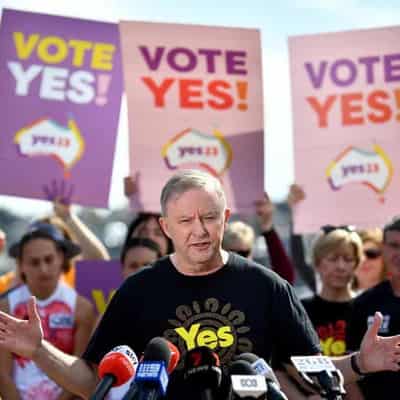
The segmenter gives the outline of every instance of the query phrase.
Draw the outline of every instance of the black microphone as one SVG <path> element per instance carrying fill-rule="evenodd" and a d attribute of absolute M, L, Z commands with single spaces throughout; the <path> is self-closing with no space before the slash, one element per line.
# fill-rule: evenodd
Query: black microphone
<path fill-rule="evenodd" d="M 267 386 L 268 400 L 288 400 L 287 397 L 281 390 L 279 382 L 274 373 L 272 369 L 265 360 L 252 353 L 243 353 L 234 358 L 237 360 L 241 360 L 248 361 L 257 374 L 264 376 Z"/>
<path fill-rule="evenodd" d="M 222 375 L 220 365 L 220 361 L 218 355 L 209 348 L 205 346 L 201 346 L 193 349 L 186 353 L 184 364 L 184 374 L 183 376 L 187 386 L 191 388 L 193 392 L 199 395 L 201 400 L 211 400 L 215 398 L 215 393 L 218 389 L 221 383 L 221 379 Z"/>
<path fill-rule="evenodd" d="M 98 375 L 101 380 L 97 386 L 94 393 L 90 398 L 90 400 L 99 400 L 104 399 L 112 387 L 120 386 L 128 382 L 135 373 L 138 362 L 136 355 L 129 347 L 124 345 L 125 346 L 118 346 L 106 354 L 101 361 L 98 368 Z"/>
<path fill-rule="evenodd" d="M 170 364 L 172 353 L 168 341 L 161 337 L 155 337 L 147 345 L 144 351 L 143 357 L 138 366 L 135 378 L 122 400 L 157 400 L 165 396 L 169 380 L 168 375 L 167 368 Z"/>
<path fill-rule="evenodd" d="M 231 377 L 231 390 L 230 399 L 235 400 L 241 399 L 242 400 L 266 400 L 267 387 L 265 378 L 257 373 L 248 361 L 242 360 L 238 360 L 231 363 L 229 367 L 228 372 Z"/>
<path fill-rule="evenodd" d="M 325 356 L 295 356 L 290 358 L 293 364 L 304 380 L 308 383 L 324 397 L 329 400 L 342 400 L 342 395 L 347 394 L 343 387 L 344 381 L 342 373 L 337 369 L 330 358 Z"/>

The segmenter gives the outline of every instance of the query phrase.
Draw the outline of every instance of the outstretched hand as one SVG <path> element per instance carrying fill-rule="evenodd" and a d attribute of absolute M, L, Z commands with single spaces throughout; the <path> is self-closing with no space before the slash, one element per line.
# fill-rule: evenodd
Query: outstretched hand
<path fill-rule="evenodd" d="M 43 339 L 43 332 L 40 319 L 37 308 L 35 298 L 31 297 L 28 302 L 27 308 L 28 314 L 28 320 L 22 320 L 0 311 L 0 348 L 1 348 L 25 358 L 32 359 L 39 348 Z"/>
<path fill-rule="evenodd" d="M 359 360 L 359 366 L 362 372 L 366 372 L 367 373 L 387 370 L 396 371 L 400 370 L 399 361 L 400 363 L 400 335 L 385 337 L 378 336 L 379 329 L 381 325 L 383 318 L 381 313 L 376 312 L 374 316 L 374 321 L 365 334 L 360 347 Z"/>

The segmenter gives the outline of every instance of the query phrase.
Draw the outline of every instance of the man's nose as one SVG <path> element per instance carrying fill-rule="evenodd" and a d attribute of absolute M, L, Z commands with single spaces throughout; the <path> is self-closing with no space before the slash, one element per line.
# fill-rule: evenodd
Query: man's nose
<path fill-rule="evenodd" d="M 207 230 L 204 223 L 201 218 L 195 218 L 194 222 L 193 231 L 198 235 L 202 235 L 207 234 Z"/>
<path fill-rule="evenodd" d="M 41 263 L 40 261 L 39 268 L 40 272 L 46 274 L 50 271 L 51 267 L 49 264 L 43 261 Z"/>

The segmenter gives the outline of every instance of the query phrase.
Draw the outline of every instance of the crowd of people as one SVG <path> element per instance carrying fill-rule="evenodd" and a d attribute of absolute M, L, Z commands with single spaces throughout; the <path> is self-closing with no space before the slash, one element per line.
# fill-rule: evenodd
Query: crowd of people
<path fill-rule="evenodd" d="M 381 398 L 383 393 L 393 393 L 395 399 L 400 367 L 400 314 L 397 308 L 400 304 L 400 217 L 396 217 L 381 229 L 358 230 L 352 226 L 326 224 L 318 233 L 312 249 L 312 263 L 308 265 L 301 236 L 291 233 L 289 253 L 273 225 L 274 207 L 267 194 L 254 202 L 257 227 L 268 249 L 270 265 L 260 265 L 251 259 L 257 234 L 247 221 L 229 221 L 230 211 L 219 179 L 201 171 L 183 170 L 171 177 L 161 192 L 160 213 L 140 213 L 131 223 L 120 255 L 122 283 L 102 316 L 98 318 L 91 303 L 76 291 L 75 264 L 78 259 L 110 260 L 106 248 L 71 210 L 71 206 L 55 201 L 53 216 L 33 222 L 18 242 L 8 245 L 9 255 L 15 259 L 15 270 L 0 277 L 0 398 L 4 400 L 89 398 L 98 381 L 96 369 L 104 355 L 116 345 L 128 345 L 140 355 L 152 338 L 162 336 L 174 343 L 182 354 L 198 346 L 206 345 L 218 354 L 222 364 L 227 365 L 240 353 L 252 352 L 272 363 L 283 390 L 289 399 L 321 399 L 320 394 L 300 379 L 290 362 L 290 356 L 323 354 L 330 357 L 343 376 L 348 399 L 365 400 Z M 184 382 L 181 362 L 171 376 L 167 397 L 174 400 L 198 398 Z M 296 277 L 300 275 L 313 293 L 311 297 L 299 300 L 293 285 Z M 288 204 L 293 209 L 306 195 L 298 185 L 292 185 L 288 197 Z M 215 396 L 221 400 L 228 397 L 228 385 L 224 380 Z M 122 398 L 122 391 L 110 393 L 112 399 Z M 5 251 L 5 233 L 0 232 L 3 246 L 0 250 Z"/>

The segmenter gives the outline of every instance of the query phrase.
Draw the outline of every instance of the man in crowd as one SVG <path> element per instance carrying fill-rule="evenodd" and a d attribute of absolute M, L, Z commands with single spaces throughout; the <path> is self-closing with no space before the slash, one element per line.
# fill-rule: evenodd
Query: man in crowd
<path fill-rule="evenodd" d="M 66 355 L 44 341 L 34 299 L 29 304 L 29 320 L 23 321 L 0 313 L 0 346 L 10 351 L 32 359 L 56 381 L 67 389 L 88 399 L 97 384 L 96 367 L 106 352 L 117 345 L 126 344 L 140 354 L 154 336 L 163 336 L 177 345 L 182 355 L 187 351 L 198 346 L 206 345 L 216 352 L 223 364 L 229 363 L 235 354 L 252 352 L 269 361 L 273 351 L 288 366 L 290 356 L 319 354 L 318 339 L 306 314 L 289 283 L 280 278 L 272 271 L 238 255 L 222 250 L 221 245 L 224 230 L 230 214 L 220 182 L 216 178 L 199 171 L 181 171 L 172 177 L 164 187 L 161 196 L 162 217 L 160 221 L 164 231 L 173 241 L 175 252 L 159 260 L 150 268 L 144 268 L 128 278 L 112 299 L 82 358 Z M 359 373 L 400 369 L 398 349 L 400 337 L 381 338 L 376 335 L 382 318 L 377 314 L 371 327 L 365 336 L 358 353 L 334 361 L 347 382 L 357 381 Z M 171 377 L 168 398 L 176 400 L 195 398 L 195 392 L 185 392 L 185 386 L 179 384 L 180 368 Z"/>
<path fill-rule="evenodd" d="M 379 330 L 379 334 L 386 337 L 400 333 L 400 222 L 400 218 L 398 215 L 383 228 L 383 257 L 389 278 L 376 286 L 368 290 L 355 299 L 353 304 L 350 324 L 347 333 L 347 342 L 349 348 L 355 350 L 359 348 L 364 333 L 370 325 L 374 323 L 374 315 L 377 310 L 383 315 L 383 320 Z M 365 399 L 370 400 L 380 399 L 386 393 L 391 393 L 396 398 L 400 377 L 400 373 L 393 371 L 385 371 L 374 374 L 366 375 L 359 383 Z"/>

